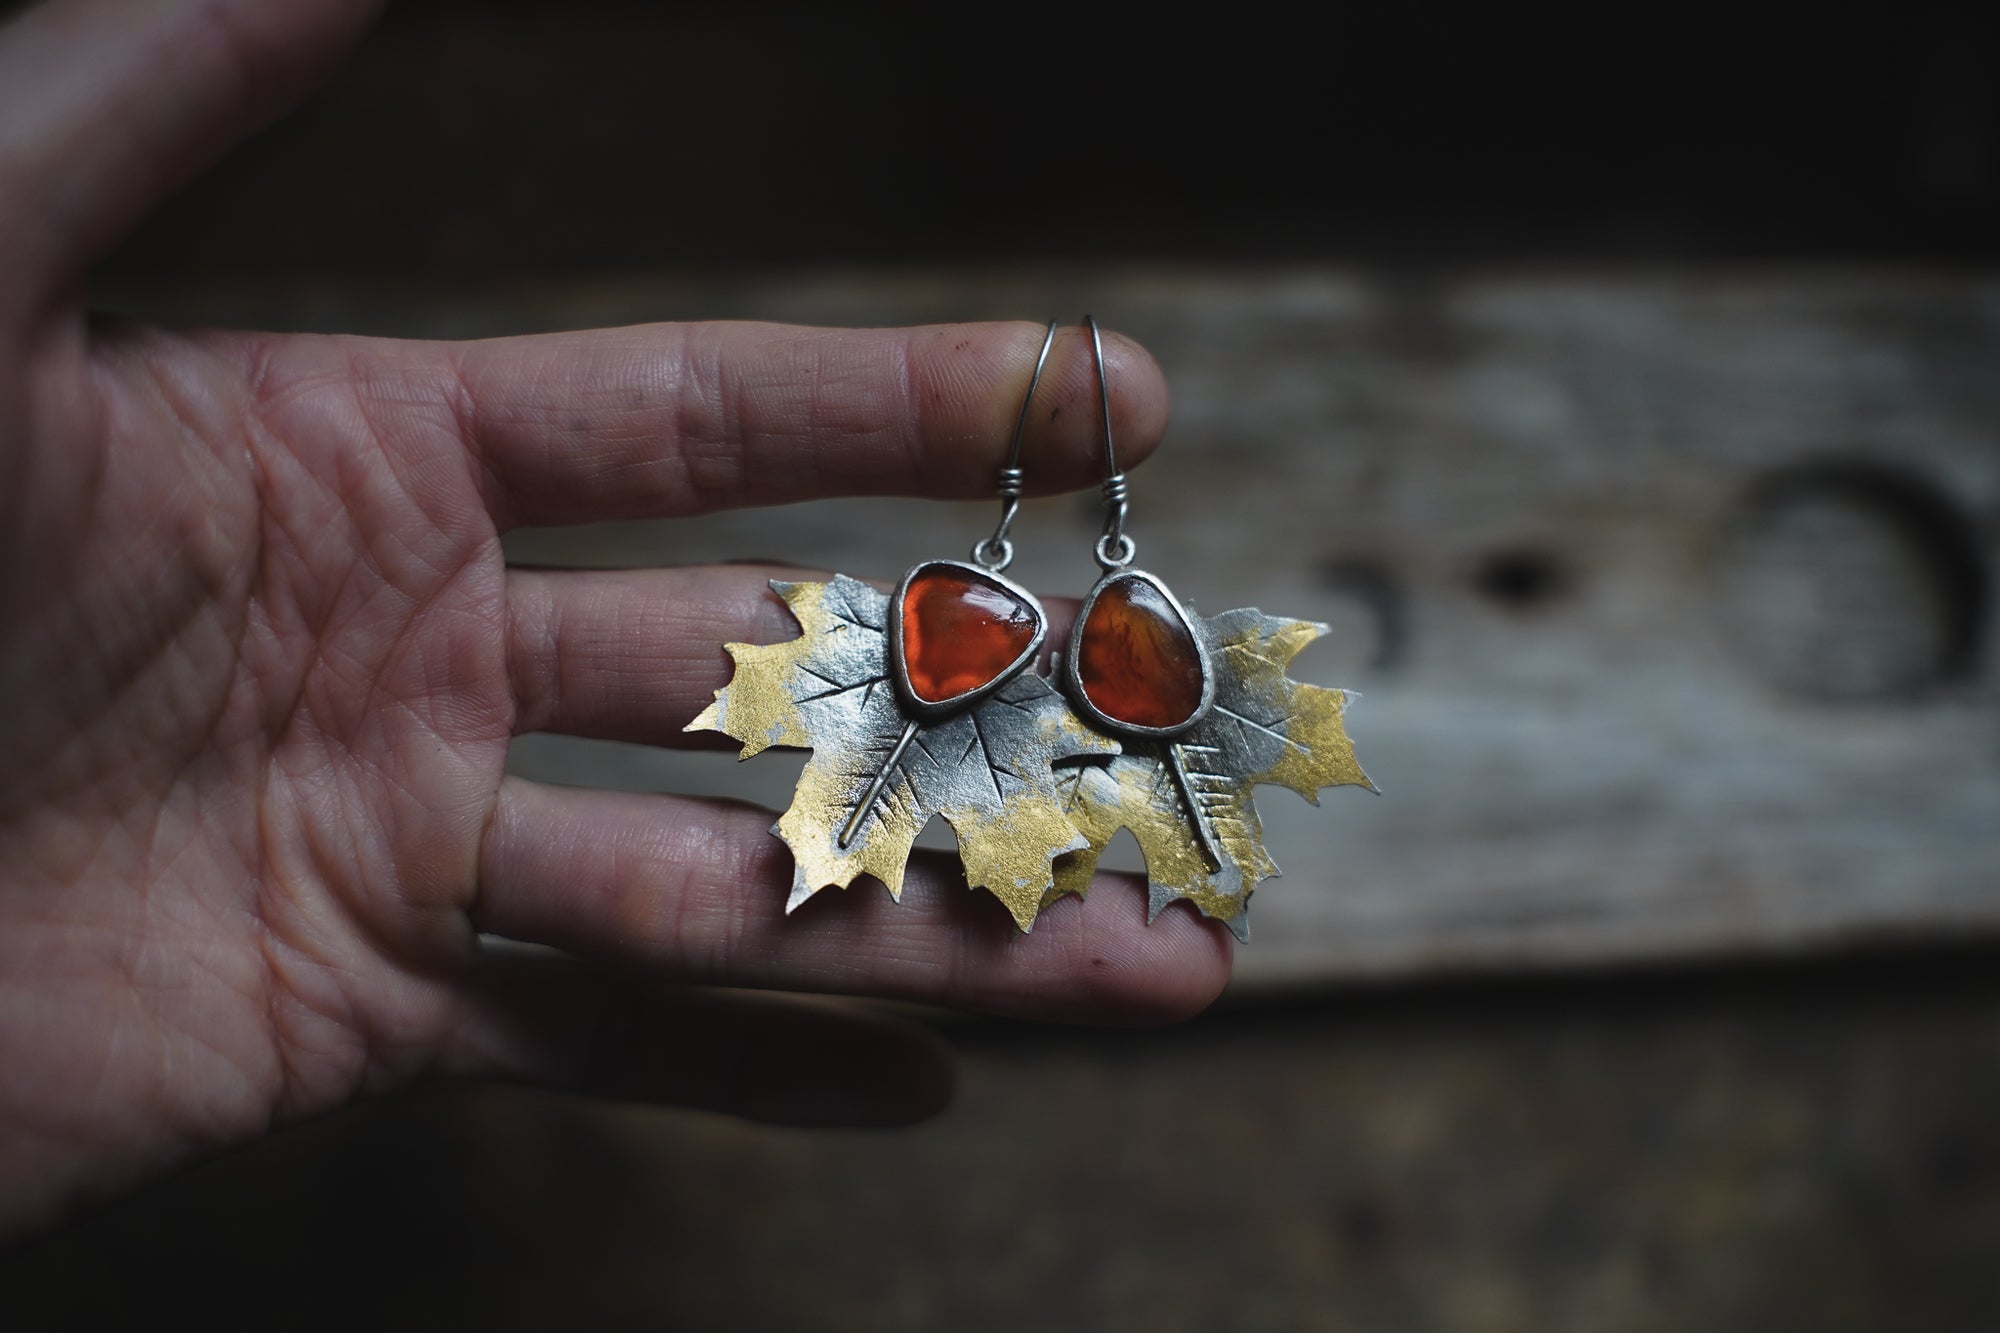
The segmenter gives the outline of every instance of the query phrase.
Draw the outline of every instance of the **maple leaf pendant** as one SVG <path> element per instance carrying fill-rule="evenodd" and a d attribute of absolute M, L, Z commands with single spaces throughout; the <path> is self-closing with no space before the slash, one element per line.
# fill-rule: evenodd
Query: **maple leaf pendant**
<path fill-rule="evenodd" d="M 1121 827 L 1131 830 L 1147 861 L 1149 924 L 1172 901 L 1182 898 L 1247 942 L 1249 897 L 1259 883 L 1280 873 L 1265 848 L 1251 790 L 1262 783 L 1289 786 L 1315 805 L 1323 787 L 1350 783 L 1375 789 L 1356 761 L 1344 727 L 1346 692 L 1300 684 L 1286 674 L 1292 659 L 1327 627 L 1242 608 L 1205 621 L 1192 616 L 1158 576 L 1133 567 L 1138 548 L 1126 531 L 1129 495 L 1113 439 L 1109 379 L 1096 320 L 1085 315 L 1098 383 L 1106 474 L 1102 487 L 1106 523 L 1093 551 L 1102 574 L 1083 602 L 1064 659 L 1069 698 L 1091 724 L 1123 742 L 1116 757 L 1066 764 L 1060 769 L 1064 813 L 1084 835 L 1088 845 L 1061 857 L 1044 903 L 1089 889 L 1101 852 Z"/>
<path fill-rule="evenodd" d="M 1122 753 L 1106 761 L 1065 764 L 1059 771 L 1064 813 L 1084 834 L 1089 846 L 1061 857 L 1045 905 L 1066 893 L 1086 893 L 1102 851 L 1120 827 L 1130 829 L 1144 854 L 1149 885 L 1148 921 L 1174 900 L 1183 898 L 1248 941 L 1248 897 L 1261 881 L 1281 873 L 1265 848 L 1251 790 L 1260 783 L 1287 786 L 1317 806 L 1319 789 L 1346 783 L 1375 789 L 1356 761 L 1343 723 L 1347 692 L 1302 684 L 1287 676 L 1290 663 L 1307 643 L 1327 632 L 1324 625 L 1238 609 L 1204 621 L 1190 615 L 1156 576 L 1114 563 L 1086 598 L 1065 661 L 1069 693 L 1079 710 L 1122 741 Z"/>
<path fill-rule="evenodd" d="M 953 828 L 969 887 L 986 889 L 1002 901 L 1023 933 L 1055 889 L 1054 858 L 1090 845 L 1064 813 L 1052 766 L 1060 759 L 1116 754 L 1118 744 L 1084 725 L 1032 665 L 1046 634 L 1046 613 L 1032 596 L 990 567 L 940 560 L 921 563 L 906 573 L 892 600 L 853 578 L 771 585 L 801 625 L 800 637 L 773 645 L 725 644 L 737 667 L 731 680 L 686 730 L 716 730 L 741 741 L 744 760 L 774 745 L 812 750 L 791 804 L 773 828 L 796 859 L 788 913 L 825 887 L 847 887 L 864 872 L 880 880 L 898 900 L 914 839 L 934 814 Z"/>
<path fill-rule="evenodd" d="M 972 563 L 936 559 L 912 567 L 889 599 L 855 579 L 772 584 L 800 625 L 799 638 L 768 646 L 726 643 L 737 669 L 686 731 L 715 730 L 739 739 L 744 760 L 774 745 L 811 749 L 791 804 L 772 829 L 793 850 L 795 869 L 787 913 L 827 886 L 846 888 L 862 873 L 880 879 L 898 901 L 914 839 L 935 814 L 952 825 L 968 884 L 995 894 L 1026 933 L 1041 909 L 1066 893 L 1085 894 L 1103 849 L 1121 827 L 1131 829 L 1147 860 L 1149 920 L 1180 898 L 1248 940 L 1247 903 L 1258 883 L 1280 873 L 1266 850 L 1251 791 L 1259 784 L 1287 785 L 1313 803 L 1328 785 L 1374 786 L 1358 766 L 1343 724 L 1347 693 L 1292 681 L 1289 664 L 1326 626 L 1240 609 L 1204 621 L 1191 615 L 1157 576 L 1131 567 L 1137 548 L 1125 533 L 1127 482 L 1117 463 L 1104 353 L 1095 320 L 1085 316 L 1098 382 L 1106 463 L 1106 527 L 1095 548 L 1102 575 L 1085 599 L 1065 659 L 1067 699 L 1032 669 L 1048 627 L 1042 605 L 1002 574 L 1014 555 L 1007 535 L 1020 503 L 1022 431 L 1059 325 L 1049 322 L 998 482 L 1003 513 L 992 536 L 972 549 Z"/>

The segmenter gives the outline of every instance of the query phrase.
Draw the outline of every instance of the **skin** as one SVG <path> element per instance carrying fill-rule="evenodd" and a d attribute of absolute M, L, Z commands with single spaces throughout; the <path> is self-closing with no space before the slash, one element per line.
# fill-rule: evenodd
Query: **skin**
<path fill-rule="evenodd" d="M 796 1124 L 900 1124 L 935 1113 L 950 1097 L 950 1054 L 930 1031 L 850 1002 L 740 995 L 733 988 L 903 999 L 1056 1021 L 1157 1022 L 1198 1012 L 1227 980 L 1227 934 L 1178 910 L 1145 928 L 1139 886 L 1109 877 L 1087 904 L 1061 903 L 1025 938 L 942 861 L 924 860 L 901 907 L 864 885 L 782 915 L 790 863 L 764 812 L 691 796 L 636 796 L 543 787 L 503 775 L 511 737 L 535 729 L 668 744 L 729 674 L 723 640 L 776 641 L 795 632 L 756 568 L 728 566 L 607 573 L 509 570 L 499 540 L 509 526 L 679 515 L 843 493 L 967 498 L 989 492 L 1041 331 L 1032 324 L 841 332 L 758 325 L 671 325 L 461 344 L 155 328 L 88 316 L 80 298 L 87 268 L 169 190 L 310 90 L 374 17 L 366 0 L 49 0 L 0 27 L 0 698 L 0 1237 L 28 1234 L 184 1163 L 429 1075 L 502 1077 Z M 1045 490 L 1091 484 L 1095 393 L 1081 340 L 1065 335 L 1053 362 L 1024 463 Z M 1160 439 L 1168 396 L 1145 352 L 1110 339 L 1120 445 L 1134 461 Z"/>

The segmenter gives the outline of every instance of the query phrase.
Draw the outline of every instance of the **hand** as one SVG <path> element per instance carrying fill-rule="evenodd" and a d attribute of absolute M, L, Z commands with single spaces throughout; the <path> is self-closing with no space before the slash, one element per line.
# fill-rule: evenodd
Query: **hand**
<path fill-rule="evenodd" d="M 617 573 L 509 571 L 498 538 L 508 526 L 683 514 L 846 493 L 987 494 L 1039 339 L 1034 324 L 837 333 L 757 325 L 665 326 L 454 345 L 339 337 L 172 331 L 85 319 L 81 275 L 152 202 L 303 90 L 367 24 L 375 5 L 347 0 L 53 0 L 0 31 L 0 698 L 0 1233 L 21 1233 L 184 1161 L 431 1073 L 517 1078 L 792 1123 L 899 1123 L 933 1112 L 949 1094 L 949 1057 L 926 1029 L 863 1010 L 694 989 L 747 987 L 899 997 L 996 1013 L 1088 1021 L 1169 1020 L 1205 1006 L 1226 980 L 1229 947 L 1220 928 L 1174 911 L 1148 929 L 1132 885 L 1055 907 L 1026 939 L 944 861 L 923 861 L 900 908 L 868 883 L 783 916 L 790 864 L 765 812 L 706 799 L 558 790 L 502 776 L 510 737 L 534 729 L 680 745 L 681 727 L 728 677 L 723 640 L 777 640 L 795 632 L 757 569 L 724 566 Z M 1094 391 L 1085 359 L 1072 355 L 1044 383 L 1070 409 L 1029 437 L 1029 479 L 1048 489 L 1091 481 Z M 1150 359 L 1114 339 L 1121 444 L 1136 458 L 1161 435 L 1167 395 Z M 481 933 L 558 946 L 563 955 L 482 950 Z"/>

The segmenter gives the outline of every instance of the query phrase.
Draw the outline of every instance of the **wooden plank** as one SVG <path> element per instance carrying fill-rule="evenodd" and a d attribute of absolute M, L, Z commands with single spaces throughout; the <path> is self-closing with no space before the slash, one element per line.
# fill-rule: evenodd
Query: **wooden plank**
<path fill-rule="evenodd" d="M 424 334 L 469 334 L 671 317 L 758 317 L 837 325 L 1095 312 L 1152 347 L 1167 369 L 1177 409 L 1165 450 L 1134 475 L 1134 520 L 1143 561 L 1208 612 L 1245 604 L 1330 622 L 1336 633 L 1300 660 L 1302 678 L 1360 689 L 1351 729 L 1385 797 L 1336 791 L 1319 812 L 1273 788 L 1259 802 L 1284 876 L 1258 894 L 1244 979 L 1266 982 L 1804 950 L 1863 940 L 1955 937 L 2000 929 L 2000 678 L 1989 643 L 2000 502 L 2000 276 L 1909 272 L 1503 273 L 1417 279 L 1306 269 L 843 273 L 816 277 L 567 284 L 470 300 L 374 292 L 124 293 L 125 302 L 177 317 Z M 762 555 L 888 580 L 917 558 L 961 552 L 986 527 L 986 506 L 838 500 L 688 521 L 518 534 L 509 551 L 534 562 L 673 563 Z M 603 785 L 725 791 L 782 805 L 796 766 L 533 737 L 518 747 L 520 772 Z M 1019 577 L 1050 594 L 1083 590 L 1095 510 L 1082 498 L 1030 503 L 1017 537 Z"/>

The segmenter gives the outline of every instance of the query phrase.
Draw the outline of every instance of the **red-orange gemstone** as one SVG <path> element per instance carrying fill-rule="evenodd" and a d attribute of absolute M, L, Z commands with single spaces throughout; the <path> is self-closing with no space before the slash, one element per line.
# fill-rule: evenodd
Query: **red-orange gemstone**
<path fill-rule="evenodd" d="M 1204 681 L 1203 662 L 1189 628 L 1162 591 L 1143 578 L 1128 577 L 1115 580 L 1098 593 L 1079 632 L 1076 666 L 1079 683 L 1090 704 L 1113 721 L 1149 728 L 1171 728 L 1187 722 L 1200 708 Z"/>
<path fill-rule="evenodd" d="M 902 602 L 901 644 L 907 679 L 917 699 L 938 704 L 978 689 L 1007 674 L 1027 650 L 1042 622 L 1039 608 L 1007 588 L 964 569 L 940 566 L 922 570 L 910 579 Z"/>

